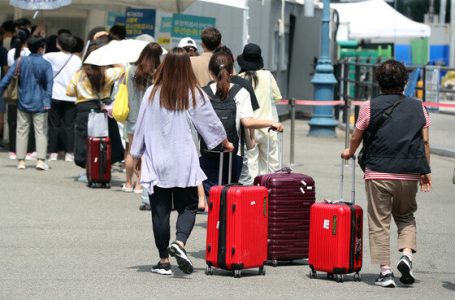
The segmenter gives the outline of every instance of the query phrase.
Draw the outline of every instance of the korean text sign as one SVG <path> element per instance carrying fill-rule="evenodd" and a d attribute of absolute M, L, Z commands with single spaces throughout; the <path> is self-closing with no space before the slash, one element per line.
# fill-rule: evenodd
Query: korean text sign
<path fill-rule="evenodd" d="M 143 34 L 148 34 L 154 37 L 155 33 L 155 29 L 156 11 L 153 9 L 142 9 L 128 8 L 125 15 L 126 17 L 126 29 L 128 37 L 134 37 Z"/>
<path fill-rule="evenodd" d="M 174 14 L 172 22 L 172 34 L 171 34 L 173 38 L 177 38 L 190 37 L 194 39 L 200 39 L 201 33 L 205 28 L 210 27 L 215 27 L 215 18 L 206 17 L 189 15 L 179 14 Z"/>

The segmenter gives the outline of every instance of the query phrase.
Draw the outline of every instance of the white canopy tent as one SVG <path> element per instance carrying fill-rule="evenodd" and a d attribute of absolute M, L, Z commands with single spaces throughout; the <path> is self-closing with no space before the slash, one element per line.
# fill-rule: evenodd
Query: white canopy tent
<path fill-rule="evenodd" d="M 63 3 L 59 6 L 70 5 L 101 8 L 116 6 L 128 7 L 151 8 L 157 9 L 168 12 L 180 12 L 182 11 L 194 2 L 198 1 L 207 2 L 245 9 L 246 7 L 246 0 L 99 0 L 95 1 L 91 0 L 9 0 L 10 5 L 20 8 L 34 10 L 37 8 L 42 9 L 53 9 L 59 7 L 53 4 L 53 2 L 57 3 L 61 2 Z"/>
<path fill-rule="evenodd" d="M 397 11 L 383 0 L 367 0 L 367 1 L 331 4 L 331 9 L 337 11 L 339 15 L 340 26 L 338 30 L 337 40 L 359 39 L 394 38 L 428 37 L 431 32 L 429 26 L 424 24 L 413 21 L 404 16 Z"/>

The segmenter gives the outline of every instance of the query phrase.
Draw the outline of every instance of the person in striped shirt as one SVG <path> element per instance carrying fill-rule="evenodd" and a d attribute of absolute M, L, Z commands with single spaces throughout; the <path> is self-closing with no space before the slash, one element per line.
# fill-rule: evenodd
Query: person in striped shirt
<path fill-rule="evenodd" d="M 377 97 L 363 104 L 350 142 L 350 146 L 341 153 L 342 158 L 347 159 L 353 156 L 362 141 L 364 149 L 365 175 L 366 190 L 368 203 L 368 221 L 370 248 L 372 264 L 380 264 L 381 272 L 374 284 L 385 287 L 396 287 L 390 261 L 390 225 L 392 216 L 398 229 L 398 250 L 402 252 L 402 256 L 398 263 L 397 268 L 402 275 L 400 281 L 404 284 L 412 284 L 415 280 L 412 270 L 412 257 L 416 250 L 416 223 L 414 215 L 417 209 L 416 196 L 419 182 L 421 191 L 426 192 L 431 191 L 431 180 L 429 134 L 430 118 L 422 103 L 418 100 L 404 96 L 403 91 L 408 79 L 408 74 L 404 65 L 394 60 L 388 60 L 379 66 L 374 74 L 382 93 Z M 385 118 L 385 111 L 391 113 Z"/>

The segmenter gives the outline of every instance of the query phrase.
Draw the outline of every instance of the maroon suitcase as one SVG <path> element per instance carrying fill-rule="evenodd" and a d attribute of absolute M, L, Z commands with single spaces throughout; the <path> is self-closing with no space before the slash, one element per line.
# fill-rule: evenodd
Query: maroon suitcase
<path fill-rule="evenodd" d="M 311 269 L 310 274 L 310 278 L 315 278 L 317 275 L 316 271 L 327 272 L 327 278 L 336 277 L 336 282 L 343 282 L 343 274 L 354 273 L 354 281 L 360 281 L 360 271 L 362 267 L 363 221 L 363 211 L 361 207 L 355 204 L 355 160 L 352 160 L 353 170 L 352 201 L 346 203 L 343 199 L 343 175 L 344 162 L 342 162 L 341 181 L 341 196 L 340 200 L 315 203 L 311 208 L 310 245 L 309 258 L 308 262 Z"/>
<path fill-rule="evenodd" d="M 87 142 L 87 159 L 86 166 L 88 185 L 90 187 L 101 187 L 110 188 L 111 174 L 111 143 L 109 137 L 88 137 Z"/>
<path fill-rule="evenodd" d="M 309 241 L 310 206 L 315 202 L 315 183 L 313 178 L 304 174 L 291 172 L 290 168 L 285 168 L 280 171 L 269 174 L 257 176 L 254 181 L 254 185 L 260 185 L 266 187 L 269 192 L 268 256 L 268 261 L 269 259 L 275 267 L 280 261 L 290 261 L 298 259 L 308 258 Z M 279 134 L 280 140 L 281 154 L 283 145 L 282 134 Z M 282 164 L 282 157 L 280 157 L 280 167 Z"/>

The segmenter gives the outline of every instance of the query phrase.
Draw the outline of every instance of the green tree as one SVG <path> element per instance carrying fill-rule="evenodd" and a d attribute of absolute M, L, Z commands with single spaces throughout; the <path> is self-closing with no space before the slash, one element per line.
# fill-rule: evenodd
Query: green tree
<path fill-rule="evenodd" d="M 398 3 L 388 3 L 393 7 L 396 5 L 398 11 L 409 18 L 415 21 L 420 22 L 424 22 L 424 15 L 429 12 L 430 2 L 429 0 L 396 0 Z M 446 0 L 446 14 L 445 21 L 446 23 L 450 22 L 450 0 Z M 439 16 L 440 0 L 434 0 L 434 14 Z"/>

